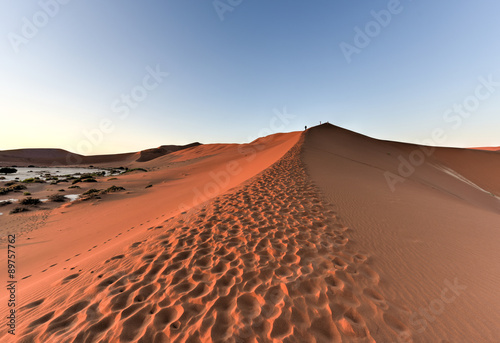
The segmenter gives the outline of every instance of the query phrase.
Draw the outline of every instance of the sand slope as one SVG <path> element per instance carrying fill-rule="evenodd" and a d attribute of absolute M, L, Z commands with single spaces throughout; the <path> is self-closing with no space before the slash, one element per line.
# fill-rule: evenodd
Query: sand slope
<path fill-rule="evenodd" d="M 312 178 L 340 213 L 346 224 L 353 228 L 352 238 L 373 255 L 373 260 L 381 275 L 381 290 L 392 303 L 404 305 L 408 312 L 401 320 L 408 322 L 415 342 L 496 342 L 500 340 L 500 298 L 496 290 L 500 281 L 500 260 L 498 250 L 500 235 L 500 200 L 491 194 L 500 195 L 500 159 L 496 153 L 463 149 L 437 149 L 401 183 L 397 183 L 393 193 L 383 174 L 389 171 L 397 175 L 400 164 L 398 157 L 409 159 L 411 152 L 423 149 L 417 146 L 376 140 L 342 129 L 326 125 L 311 129 L 307 134 L 304 147 L 304 160 Z M 458 285 L 456 292 L 450 291 L 449 283 Z"/>
<path fill-rule="evenodd" d="M 67 205 L 44 213 L 38 229 L 21 235 L 19 242 L 19 300 L 21 307 L 16 339 L 0 331 L 1 342 L 464 342 L 498 342 L 499 298 L 494 291 L 499 282 L 498 233 L 500 218 L 498 195 L 499 183 L 495 177 L 500 169 L 497 153 L 456 149 L 437 149 L 403 181 L 390 188 L 384 175 L 388 171 L 397 175 L 401 156 L 408 157 L 418 146 L 376 140 L 329 125 L 323 125 L 306 131 L 268 136 L 245 145 L 217 144 L 196 146 L 139 163 L 149 171 L 122 175 L 112 182 L 128 190 L 83 203 Z M 19 215 L 16 230 L 23 231 L 23 217 Z M 109 182 L 101 179 L 97 186 L 104 187 Z M 0 302 L 7 303 L 3 292 Z"/>

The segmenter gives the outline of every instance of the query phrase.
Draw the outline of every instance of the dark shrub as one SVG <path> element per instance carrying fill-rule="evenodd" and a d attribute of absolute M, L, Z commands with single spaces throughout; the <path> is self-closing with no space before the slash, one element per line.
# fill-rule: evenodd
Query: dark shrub
<path fill-rule="evenodd" d="M 18 207 L 14 208 L 14 209 L 10 211 L 10 214 L 13 214 L 23 212 L 29 211 L 29 209 L 25 207 Z"/>
<path fill-rule="evenodd" d="M 66 197 L 60 194 L 53 194 L 48 197 L 50 201 L 55 202 L 64 202 L 69 199 L 66 198 Z"/>
<path fill-rule="evenodd" d="M 88 190 L 81 195 L 94 195 L 101 192 L 101 190 L 95 189 L 90 189 Z"/>
<path fill-rule="evenodd" d="M 143 168 L 134 168 L 132 169 L 128 169 L 124 172 L 126 173 L 130 172 L 137 171 L 147 172 L 147 170 Z"/>
<path fill-rule="evenodd" d="M 114 186 L 114 185 L 110 187 L 103 192 L 104 193 L 116 192 L 125 190 L 125 188 L 118 186 Z"/>
<path fill-rule="evenodd" d="M 6 206 L 11 204 L 13 203 L 9 200 L 5 200 L 7 201 L 0 201 L 0 207 Z"/>
<path fill-rule="evenodd" d="M 46 182 L 38 177 L 33 177 L 35 178 L 28 178 L 21 181 L 21 182 L 26 183 L 44 183 Z"/>
<path fill-rule="evenodd" d="M 17 171 L 17 169 L 13 168 L 6 167 L 2 167 L 1 169 L 0 167 L 0 174 L 9 174 L 16 173 Z"/>
<path fill-rule="evenodd" d="M 9 187 L 8 188 L 12 191 L 18 191 L 27 189 L 27 187 L 23 185 L 19 184 L 15 184 L 17 185 L 13 185 Z"/>
<path fill-rule="evenodd" d="M 40 199 L 36 198 L 28 197 L 26 198 L 21 200 L 20 203 L 22 205 L 37 205 L 41 203 Z"/>
<path fill-rule="evenodd" d="M 10 192 L 22 190 L 27 189 L 27 187 L 23 185 L 18 184 L 12 185 L 10 185 L 12 186 L 0 188 L 0 195 L 4 195 L 9 193 Z"/>

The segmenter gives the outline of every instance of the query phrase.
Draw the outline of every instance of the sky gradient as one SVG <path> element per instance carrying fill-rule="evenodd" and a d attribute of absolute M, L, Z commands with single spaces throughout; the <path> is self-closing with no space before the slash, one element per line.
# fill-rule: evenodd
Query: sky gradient
<path fill-rule="evenodd" d="M 1 127 L 0 150 L 29 147 L 62 148 L 82 154 L 93 154 L 135 151 L 164 144 L 211 143 L 241 143 L 277 131 L 294 131 L 326 121 L 376 138 L 409 142 L 429 142 L 435 130 L 443 130 L 445 138 L 434 145 L 466 147 L 475 146 L 500 146 L 500 44 L 499 2 L 492 0 L 465 1 L 395 0 L 386 1 L 276 0 L 208 1 L 182 0 L 148 1 L 48 0 L 24 2 L 9 0 L 0 4 L 0 73 L 0 117 Z"/>

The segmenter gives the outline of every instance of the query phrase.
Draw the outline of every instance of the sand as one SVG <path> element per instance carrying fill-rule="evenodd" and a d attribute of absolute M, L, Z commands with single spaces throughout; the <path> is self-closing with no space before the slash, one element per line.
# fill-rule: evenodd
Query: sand
<path fill-rule="evenodd" d="M 123 186 L 126 190 L 83 202 L 77 202 L 32 213 L 0 217 L 2 232 L 18 231 L 18 323 L 15 338 L 1 330 L 0 340 L 7 342 L 449 342 L 494 342 L 500 340 L 497 287 L 500 267 L 498 248 L 500 213 L 499 193 L 500 156 L 495 152 L 460 149 L 436 149 L 413 173 L 391 191 L 383 173 L 398 173 L 399 155 L 407 156 L 419 146 L 376 140 L 327 124 L 301 132 L 272 135 L 244 145 L 218 144 L 195 146 L 163 155 L 154 149 L 144 163 L 131 158 L 126 166 L 144 168 L 149 171 L 121 175 L 115 180 L 100 179 L 93 187 Z M 6 314 L 6 292 L 2 292 L 0 302 Z M 5 264 L 6 253 L 1 253 L 0 263 Z M 36 228 L 29 224 L 37 218 Z"/>

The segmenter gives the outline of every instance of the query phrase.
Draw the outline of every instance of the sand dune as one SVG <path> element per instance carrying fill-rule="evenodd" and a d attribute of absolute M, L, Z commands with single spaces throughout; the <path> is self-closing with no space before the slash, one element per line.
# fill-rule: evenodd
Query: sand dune
<path fill-rule="evenodd" d="M 463 149 L 437 148 L 426 158 L 423 164 L 414 166 L 414 171 L 391 191 L 384 174 L 388 171 L 396 175 L 401 164 L 399 157 L 409 161 L 411 152 L 424 150 L 419 146 L 374 140 L 342 129 L 329 126 L 320 126 L 307 132 L 304 148 L 304 159 L 312 178 L 341 215 L 346 224 L 353 228 L 352 238 L 373 255 L 381 277 L 381 290 L 392 303 L 406 306 L 407 313 L 400 319 L 408 325 L 415 342 L 495 342 L 500 340 L 499 316 L 500 298 L 495 291 L 499 282 L 500 259 L 497 253 L 500 234 L 500 178 L 500 161 L 496 153 Z M 457 294 L 450 293 L 449 283 L 458 284 Z M 450 297 L 443 301 L 442 296 Z"/>
<path fill-rule="evenodd" d="M 181 146 L 175 145 L 164 145 L 157 148 L 143 150 L 138 152 L 125 153 L 119 154 L 95 155 L 85 156 L 80 154 L 76 154 L 62 149 L 20 149 L 0 151 L 0 166 L 5 166 L 16 165 L 21 167 L 30 165 L 43 166 L 57 166 L 102 165 L 111 167 L 126 166 L 134 162 L 142 162 L 149 161 L 173 152 L 191 148 L 200 145 L 200 143 L 192 143 L 190 144 Z"/>
<path fill-rule="evenodd" d="M 304 132 L 272 135 L 244 145 L 219 144 L 199 145 L 130 164 L 145 167 L 149 172 L 120 175 L 115 181 L 99 180 L 99 188 L 115 182 L 127 190 L 84 202 L 11 218 L 10 227 L 21 233 L 19 240 L 19 319 L 16 339 L 0 331 L 1 342 L 406 342 L 498 342 L 499 298 L 494 292 L 499 282 L 498 246 L 500 214 L 498 171 L 500 167 L 498 153 L 463 149 L 436 149 L 402 181 L 388 184 L 387 173 L 399 176 L 401 160 L 416 151 L 427 151 L 425 147 L 377 140 L 329 125 L 323 125 Z M 36 230 L 28 228 L 33 216 L 40 219 Z M 7 303 L 3 292 L 0 302 Z"/>
<path fill-rule="evenodd" d="M 479 147 L 475 148 L 472 148 L 478 150 L 495 151 L 500 151 L 500 147 Z"/>

